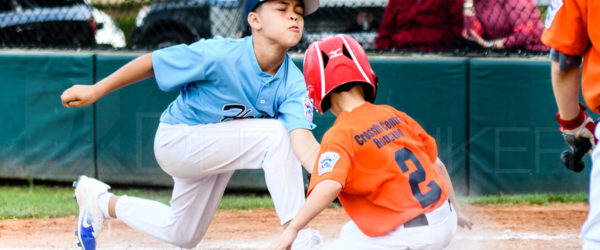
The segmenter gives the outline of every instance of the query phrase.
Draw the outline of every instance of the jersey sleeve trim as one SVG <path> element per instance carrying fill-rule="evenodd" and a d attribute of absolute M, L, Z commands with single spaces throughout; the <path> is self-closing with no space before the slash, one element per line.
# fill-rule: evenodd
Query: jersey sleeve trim
<path fill-rule="evenodd" d="M 542 37 L 542 42 L 547 45 L 547 46 L 556 50 L 566 55 L 573 56 L 582 56 L 587 48 L 583 49 L 579 47 L 570 45 L 566 43 L 559 39 L 555 39 L 545 31 L 543 36 Z"/>

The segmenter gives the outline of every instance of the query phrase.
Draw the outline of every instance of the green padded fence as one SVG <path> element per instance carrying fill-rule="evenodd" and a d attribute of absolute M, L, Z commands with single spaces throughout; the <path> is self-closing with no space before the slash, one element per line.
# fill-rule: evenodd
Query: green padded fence
<path fill-rule="evenodd" d="M 372 65 L 380 80 L 380 88 L 377 103 L 384 103 L 406 112 L 417 120 L 438 142 L 441 159 L 446 163 L 459 191 L 464 192 L 466 186 L 464 141 L 465 137 L 464 126 L 465 122 L 466 90 L 466 59 L 419 59 L 373 59 Z M 154 159 L 153 148 L 153 139 L 161 112 L 175 97 L 177 92 L 164 93 L 157 89 L 154 79 L 149 80 L 124 88 L 108 95 L 99 101 L 96 106 L 96 113 L 98 164 L 98 176 L 104 180 L 115 183 L 125 183 L 169 185 L 172 181 L 159 167 Z M 232 178 L 228 188 L 265 189 L 263 170 L 239 170 Z M 123 55 L 97 55 L 97 79 L 101 79 L 135 57 Z M 314 122 L 319 126 L 314 131 L 315 137 L 320 140 L 325 131 L 334 123 L 335 117 L 329 113 L 323 115 L 316 114 Z M 447 108 L 438 115 L 430 111 L 441 105 Z M 303 59 L 297 56 L 293 61 L 301 68 Z M 445 70 L 431 70 L 434 64 Z M 446 93 L 435 98 L 433 93 Z"/>
<path fill-rule="evenodd" d="M 557 110 L 552 91 L 550 79 L 550 61 L 544 60 L 471 59 L 470 64 L 470 158 L 470 194 L 554 192 L 574 192 L 587 190 L 590 165 L 588 161 L 588 170 L 578 174 L 568 171 L 559 161 L 560 152 L 568 148 L 557 130 L 558 126 L 554 118 Z"/>
<path fill-rule="evenodd" d="M 558 158 L 561 151 L 567 149 L 559 133 L 554 118 L 556 108 L 551 91 L 549 60 L 381 57 L 371 57 L 371 64 L 379 79 L 379 89 L 376 103 L 390 105 L 405 112 L 419 122 L 437 141 L 440 159 L 446 164 L 458 194 L 480 194 L 587 191 L 590 163 L 586 156 L 587 169 L 578 174 L 570 172 L 562 166 Z M 153 142 L 161 113 L 176 96 L 178 91 L 166 93 L 159 90 L 153 78 L 124 88 L 106 96 L 91 107 L 66 109 L 60 105 L 60 93 L 74 84 L 93 84 L 140 54 L 66 54 L 54 53 L 38 54 L 0 53 L 0 125 L 0 178 L 32 178 L 46 180 L 71 181 L 81 174 L 96 176 L 110 183 L 170 186 L 172 179 L 160 169 L 154 157 Z M 228 185 L 230 189 L 266 190 L 262 169 L 237 171 Z M 315 138 L 320 139 L 336 118 L 328 112 L 324 115 L 315 114 Z M 302 56 L 294 56 L 294 62 L 301 68 Z"/>
<path fill-rule="evenodd" d="M 93 162 L 93 115 L 92 108 L 76 109 L 67 109 L 61 106 L 60 95 L 66 88 L 75 84 L 93 84 L 93 67 L 94 63 L 92 54 L 78 54 L 74 55 L 58 54 L 30 54 L 2 53 L 0 57 L 0 126 L 0 177 L 19 178 L 33 178 L 45 180 L 57 180 L 64 181 L 73 180 L 80 174 L 94 175 Z"/>

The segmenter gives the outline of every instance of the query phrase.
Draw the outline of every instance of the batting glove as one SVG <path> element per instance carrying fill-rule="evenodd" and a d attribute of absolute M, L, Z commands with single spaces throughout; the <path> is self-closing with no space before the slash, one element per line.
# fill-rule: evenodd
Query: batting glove
<path fill-rule="evenodd" d="M 577 146 L 577 142 L 583 139 L 588 139 L 592 146 L 590 150 L 593 149 L 596 144 L 596 139 L 594 136 L 595 124 L 592 118 L 583 110 L 587 109 L 581 104 L 579 104 L 580 108 L 580 112 L 576 117 L 571 120 L 562 120 L 558 112 L 556 117 L 560 125 L 560 129 L 559 130 L 562 134 L 564 138 L 566 143 L 573 149 Z"/>

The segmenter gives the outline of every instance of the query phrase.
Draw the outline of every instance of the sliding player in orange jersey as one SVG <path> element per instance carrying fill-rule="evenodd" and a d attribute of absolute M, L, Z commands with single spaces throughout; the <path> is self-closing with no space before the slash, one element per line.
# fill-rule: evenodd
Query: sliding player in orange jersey
<path fill-rule="evenodd" d="M 342 229 L 339 239 L 326 247 L 332 249 L 440 249 L 448 245 L 456 230 L 456 225 L 471 228 L 472 222 L 459 212 L 451 182 L 445 167 L 438 157 L 436 142 L 409 116 L 389 106 L 372 104 L 375 98 L 377 89 L 376 78 L 365 53 L 358 43 L 349 36 L 337 35 L 311 44 L 306 53 L 304 63 L 304 73 L 309 95 L 320 114 L 329 109 L 337 118 L 334 124 L 324 135 L 318 159 L 312 174 L 307 201 L 271 249 L 289 248 L 299 230 L 303 228 L 337 197 L 351 219 Z"/>

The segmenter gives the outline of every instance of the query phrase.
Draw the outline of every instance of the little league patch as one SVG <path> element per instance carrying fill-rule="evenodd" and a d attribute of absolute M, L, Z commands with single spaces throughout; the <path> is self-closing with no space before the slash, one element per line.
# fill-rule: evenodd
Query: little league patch
<path fill-rule="evenodd" d="M 304 98 L 304 106 L 305 116 L 307 120 L 312 122 L 313 118 L 313 104 L 312 100 L 308 98 Z"/>
<path fill-rule="evenodd" d="M 319 157 L 318 168 L 318 175 L 320 176 L 325 173 L 330 172 L 331 172 L 335 164 L 339 158 L 340 157 L 338 153 L 332 152 L 325 152 Z"/>
<path fill-rule="evenodd" d="M 545 25 L 545 28 L 550 28 L 551 25 L 555 15 L 562 6 L 563 5 L 563 1 L 561 0 L 552 0 L 551 4 L 548 6 L 547 11 L 546 17 L 544 25 Z"/>

